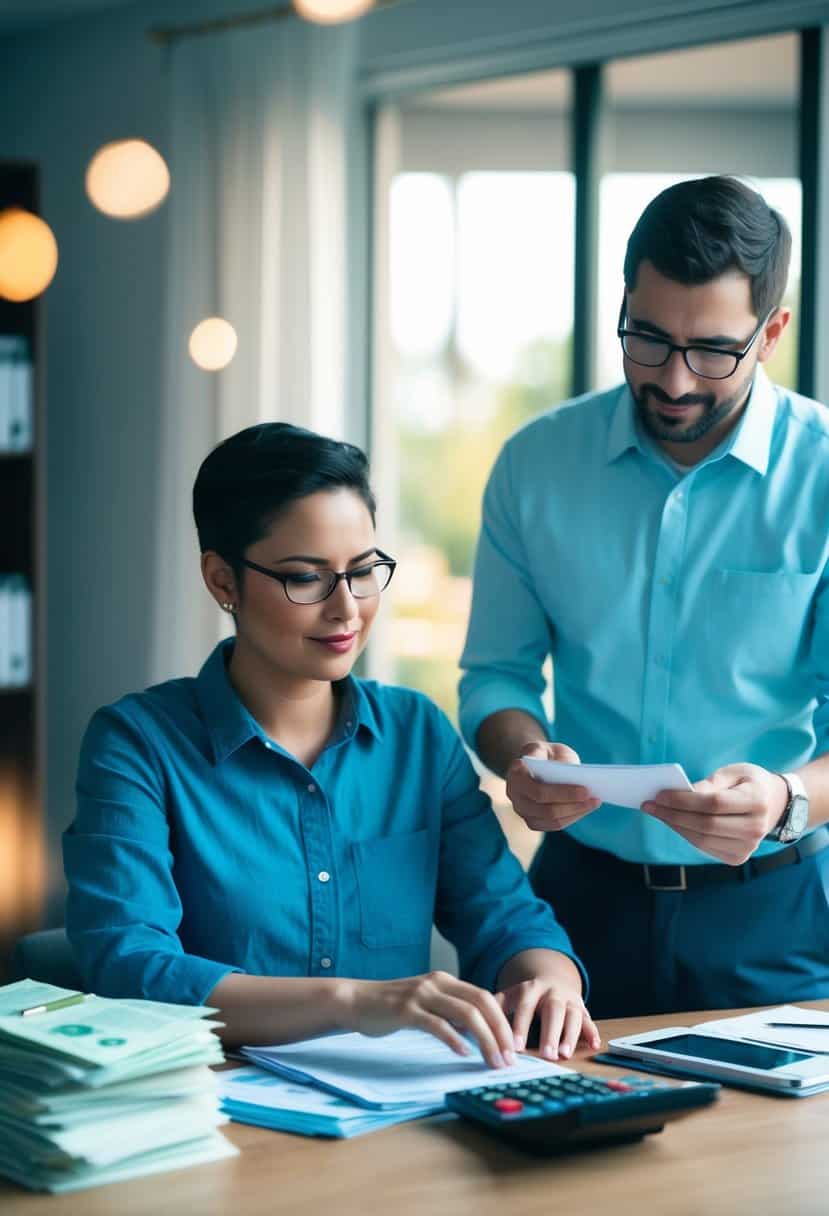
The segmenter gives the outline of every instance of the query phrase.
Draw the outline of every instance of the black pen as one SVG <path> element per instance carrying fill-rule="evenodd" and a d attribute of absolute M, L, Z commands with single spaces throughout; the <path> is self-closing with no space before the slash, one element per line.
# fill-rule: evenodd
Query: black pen
<path fill-rule="evenodd" d="M 785 1028 L 809 1030 L 829 1030 L 829 1023 L 810 1023 L 788 1022 L 775 1022 L 766 1023 L 765 1026 L 772 1028 Z"/>

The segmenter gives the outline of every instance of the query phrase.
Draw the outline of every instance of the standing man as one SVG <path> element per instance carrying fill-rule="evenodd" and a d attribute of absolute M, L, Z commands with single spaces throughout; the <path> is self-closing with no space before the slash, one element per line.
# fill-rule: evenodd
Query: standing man
<path fill-rule="evenodd" d="M 485 492 L 470 628 L 462 661 L 461 726 L 486 766 L 506 777 L 508 797 L 529 827 L 547 832 L 530 872 L 535 890 L 552 901 L 591 977 L 591 1012 L 598 1017 L 829 998 L 829 478 L 829 410 L 771 383 L 763 370 L 790 318 L 782 305 L 792 241 L 785 222 L 758 194 L 733 178 L 713 177 L 674 185 L 648 204 L 628 242 L 618 329 L 626 385 L 576 399 L 539 417 L 507 441 Z M 552 786 L 530 778 L 521 755 L 600 763 L 682 762 L 694 791 L 665 793 L 635 811 L 597 802 L 581 784 Z M 555 719 L 548 724 L 542 705 L 542 666 L 549 652 L 554 662 Z"/>

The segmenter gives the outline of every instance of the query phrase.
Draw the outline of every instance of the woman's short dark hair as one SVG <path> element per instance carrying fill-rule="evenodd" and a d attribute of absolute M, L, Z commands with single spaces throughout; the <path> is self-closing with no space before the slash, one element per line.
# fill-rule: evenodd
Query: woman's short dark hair
<path fill-rule="evenodd" d="M 374 523 L 376 503 L 368 482 L 368 460 L 360 448 L 286 423 L 276 422 L 253 425 L 235 434 L 216 446 L 201 464 L 193 487 L 193 510 L 201 551 L 213 550 L 220 554 L 240 579 L 243 568 L 240 562 L 247 547 L 263 537 L 276 517 L 292 503 L 316 492 L 348 488 L 357 493 L 366 505 Z"/>
<path fill-rule="evenodd" d="M 760 194 L 733 177 L 714 176 L 679 183 L 661 192 L 643 211 L 628 241 L 624 267 L 625 286 L 630 291 L 635 288 L 640 263 L 648 259 L 663 276 L 686 285 L 704 284 L 735 268 L 750 278 L 753 311 L 759 320 L 782 302 L 788 275 L 792 236 L 783 217 L 768 205 Z"/>

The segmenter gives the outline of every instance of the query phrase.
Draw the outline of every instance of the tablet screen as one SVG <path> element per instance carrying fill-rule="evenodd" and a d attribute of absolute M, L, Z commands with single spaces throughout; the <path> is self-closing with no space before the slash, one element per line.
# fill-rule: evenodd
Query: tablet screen
<path fill-rule="evenodd" d="M 642 1045 L 661 1051 L 667 1051 L 673 1054 L 718 1061 L 763 1070 L 772 1070 L 783 1066 L 802 1062 L 812 1058 L 808 1053 L 794 1050 L 691 1034 L 679 1034 Z"/>

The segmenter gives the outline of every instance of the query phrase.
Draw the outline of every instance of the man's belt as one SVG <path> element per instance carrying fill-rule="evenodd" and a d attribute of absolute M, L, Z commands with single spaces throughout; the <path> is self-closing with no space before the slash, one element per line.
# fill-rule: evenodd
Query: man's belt
<path fill-rule="evenodd" d="M 823 825 L 797 842 L 775 852 L 750 858 L 739 866 L 732 866 L 724 863 L 685 865 L 657 865 L 628 862 L 604 851 L 584 846 L 593 860 L 604 866 L 638 872 L 646 888 L 656 891 L 684 891 L 717 884 L 746 882 L 784 867 L 799 863 L 803 860 L 820 852 L 829 845 L 829 826 Z"/>

